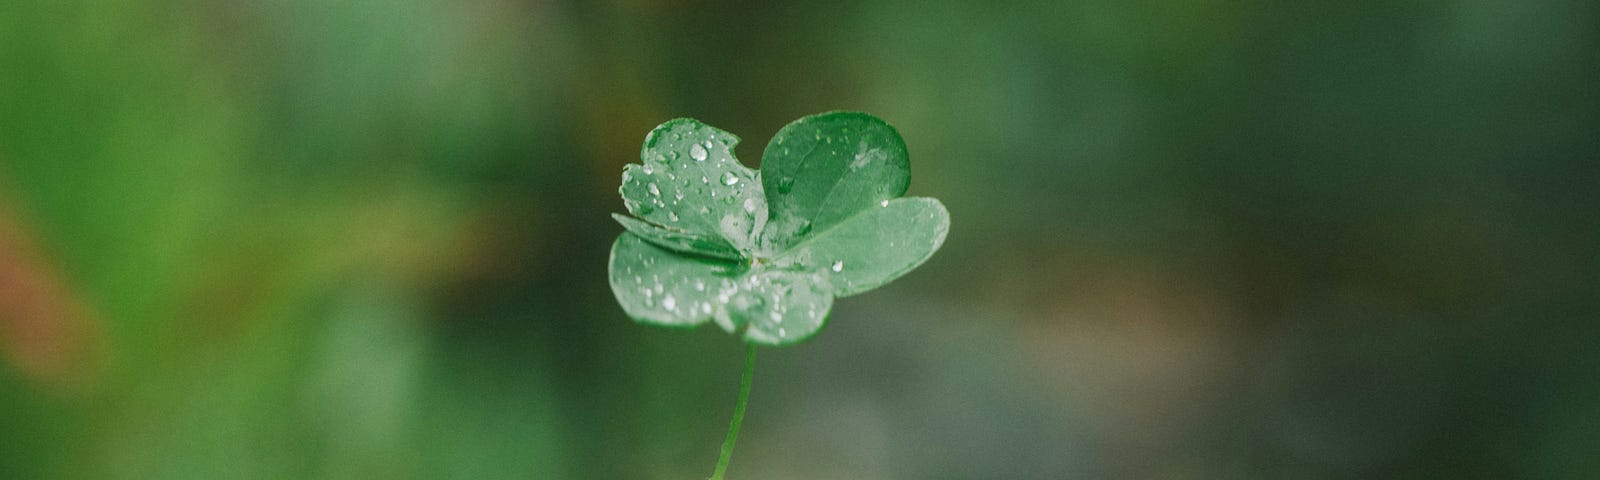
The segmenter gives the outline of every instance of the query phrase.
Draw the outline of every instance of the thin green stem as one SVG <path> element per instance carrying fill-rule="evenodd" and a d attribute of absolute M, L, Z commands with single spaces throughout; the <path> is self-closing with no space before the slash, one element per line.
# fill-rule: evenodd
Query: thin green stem
<path fill-rule="evenodd" d="M 725 472 L 730 461 L 732 452 L 747 405 L 750 388 L 752 382 L 756 348 L 755 344 L 748 345 L 739 394 L 732 420 L 722 448 L 718 463 L 710 480 L 723 480 Z"/>

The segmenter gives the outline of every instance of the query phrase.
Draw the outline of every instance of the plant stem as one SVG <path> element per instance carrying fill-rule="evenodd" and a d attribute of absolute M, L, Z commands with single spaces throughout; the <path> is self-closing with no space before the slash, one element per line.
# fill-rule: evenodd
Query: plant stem
<path fill-rule="evenodd" d="M 724 474 L 730 461 L 731 455 L 742 421 L 746 407 L 753 375 L 756 347 L 754 343 L 748 345 L 739 394 L 731 423 L 721 451 L 718 463 L 710 480 L 723 480 Z"/>

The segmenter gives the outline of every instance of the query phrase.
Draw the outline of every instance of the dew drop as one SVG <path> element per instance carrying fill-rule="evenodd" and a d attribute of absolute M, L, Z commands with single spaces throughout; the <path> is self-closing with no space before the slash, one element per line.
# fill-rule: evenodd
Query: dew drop
<path fill-rule="evenodd" d="M 676 160 L 679 158 L 679 153 L 674 151 L 675 152 L 669 152 L 664 162 L 668 162 Z"/>
<path fill-rule="evenodd" d="M 746 212 L 751 213 L 756 212 L 757 208 L 756 202 L 754 198 L 746 198 L 743 203 L 743 208 Z"/>
<path fill-rule="evenodd" d="M 710 303 L 702 303 L 701 308 L 702 312 L 708 314 L 712 312 L 712 307 Z"/>
<path fill-rule="evenodd" d="M 670 310 L 674 310 L 676 306 L 676 299 L 672 295 L 668 294 L 662 300 L 662 305 L 665 309 Z"/>
<path fill-rule="evenodd" d="M 837 261 L 832 264 L 831 270 L 835 272 L 841 272 L 844 267 L 844 261 Z"/>
<path fill-rule="evenodd" d="M 881 208 L 882 207 L 887 207 L 889 202 L 886 198 L 885 200 L 881 200 L 879 203 Z"/>
<path fill-rule="evenodd" d="M 652 182 L 648 184 L 648 190 L 652 196 L 660 196 L 660 191 L 657 184 Z"/>
<path fill-rule="evenodd" d="M 725 172 L 722 177 L 721 180 L 723 184 L 731 186 L 736 184 L 739 182 L 739 178 L 735 174 L 731 172 Z"/>
<path fill-rule="evenodd" d="M 670 221 L 675 222 L 679 221 L 680 217 L 674 212 L 668 211 Z"/>
<path fill-rule="evenodd" d="M 647 174 L 653 174 L 654 170 L 652 166 L 648 164 L 644 164 L 642 168 L 643 173 Z"/>
<path fill-rule="evenodd" d="M 685 195 L 682 190 L 679 190 L 674 193 L 674 199 L 682 201 L 685 197 Z"/>
<path fill-rule="evenodd" d="M 690 149 L 690 156 L 696 161 L 704 161 L 707 157 L 708 153 L 705 147 L 704 147 L 699 144 L 693 144 Z"/>
<path fill-rule="evenodd" d="M 694 284 L 694 288 L 698 291 L 704 291 L 706 287 L 704 281 L 700 280 L 696 280 Z"/>

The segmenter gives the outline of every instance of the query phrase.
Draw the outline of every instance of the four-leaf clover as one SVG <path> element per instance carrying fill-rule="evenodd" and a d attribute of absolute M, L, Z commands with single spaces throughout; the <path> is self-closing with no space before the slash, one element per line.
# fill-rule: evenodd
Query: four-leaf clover
<path fill-rule="evenodd" d="M 874 116 L 856 112 L 831 112 L 802 118 L 782 128 L 765 148 L 759 173 L 743 166 L 732 155 L 739 137 L 692 119 L 675 119 L 658 126 L 645 137 L 640 163 L 625 166 L 619 191 L 631 216 L 613 214 L 626 230 L 613 245 L 609 267 L 610 284 L 625 313 L 641 323 L 690 328 L 710 321 L 752 343 L 778 346 L 810 339 L 825 323 L 834 298 L 858 294 L 883 285 L 920 265 L 942 245 L 948 230 L 948 213 L 940 202 L 931 198 L 903 197 L 911 178 L 905 144 L 894 128 Z"/>

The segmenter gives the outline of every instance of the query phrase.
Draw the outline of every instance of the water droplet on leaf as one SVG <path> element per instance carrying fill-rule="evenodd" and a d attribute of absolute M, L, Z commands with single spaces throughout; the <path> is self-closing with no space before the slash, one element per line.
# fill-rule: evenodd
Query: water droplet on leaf
<path fill-rule="evenodd" d="M 731 186 L 737 184 L 739 180 L 738 176 L 731 172 L 725 172 L 722 177 L 721 180 L 723 184 Z"/>
<path fill-rule="evenodd" d="M 844 267 L 844 261 L 837 261 L 832 264 L 831 270 L 835 272 L 841 272 Z"/>
<path fill-rule="evenodd" d="M 690 149 L 690 156 L 697 161 L 704 161 L 707 157 L 708 153 L 705 147 L 703 147 L 699 144 L 693 144 Z"/>

